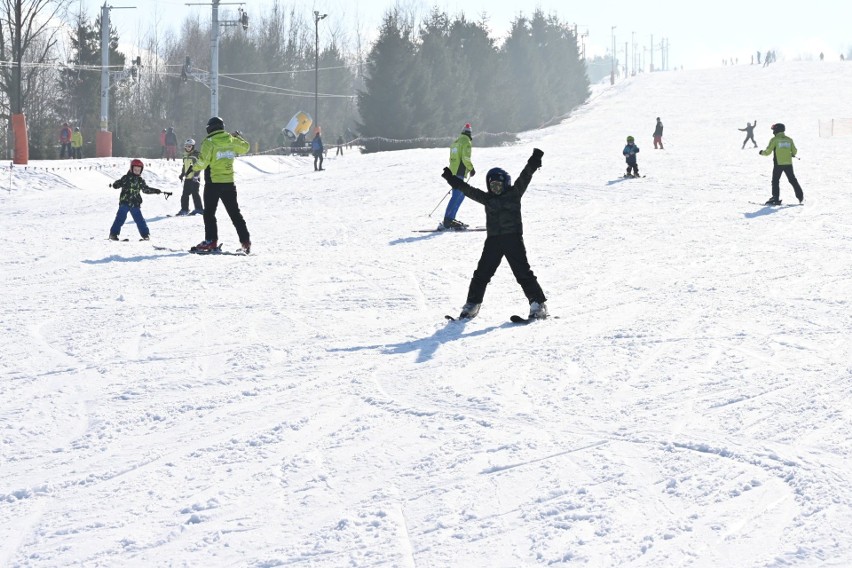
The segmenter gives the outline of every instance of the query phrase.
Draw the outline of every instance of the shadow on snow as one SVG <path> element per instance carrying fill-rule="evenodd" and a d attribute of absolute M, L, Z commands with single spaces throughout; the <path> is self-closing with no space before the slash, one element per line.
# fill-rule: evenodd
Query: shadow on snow
<path fill-rule="evenodd" d="M 507 323 L 497 326 L 492 326 L 467 333 L 463 332 L 468 321 L 454 321 L 439 329 L 429 337 L 392 344 L 384 344 L 328 349 L 333 352 L 352 352 L 366 350 L 381 350 L 387 354 L 402 354 L 419 351 L 416 363 L 422 363 L 431 359 L 441 345 L 461 339 L 481 336 L 498 329 L 511 327 L 515 324 Z"/>

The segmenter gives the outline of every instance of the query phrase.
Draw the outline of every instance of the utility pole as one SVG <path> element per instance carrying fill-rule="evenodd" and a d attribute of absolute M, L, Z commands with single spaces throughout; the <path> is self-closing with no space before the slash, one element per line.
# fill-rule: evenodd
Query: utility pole
<path fill-rule="evenodd" d="M 612 26 L 611 30 L 612 42 L 612 49 L 611 56 L 612 60 L 611 79 L 611 85 L 614 85 L 615 79 L 615 61 L 616 57 L 615 38 L 614 31 L 616 28 L 616 26 Z"/>
<path fill-rule="evenodd" d="M 248 27 L 248 15 L 242 8 L 238 9 L 240 16 L 237 20 L 219 20 L 219 5 L 234 5 L 243 6 L 245 2 L 221 2 L 221 0 L 212 0 L 212 4 L 202 3 L 188 3 L 187 6 L 200 5 L 212 5 L 211 36 L 210 40 L 211 50 L 211 69 L 208 74 L 200 73 L 194 73 L 185 67 L 185 74 L 201 82 L 206 83 L 210 90 L 210 97 L 211 117 L 219 115 L 219 103 L 218 99 L 219 89 L 219 75 L 218 71 L 219 61 L 219 26 L 242 26 L 245 31 Z"/>
<path fill-rule="evenodd" d="M 651 35 L 650 50 L 650 72 L 654 72 L 654 47 L 653 34 Z"/>
<path fill-rule="evenodd" d="M 318 25 L 319 21 L 327 17 L 329 14 L 321 14 L 317 11 L 314 11 L 315 27 L 315 108 L 314 119 L 315 129 L 319 129 L 318 98 L 318 57 L 319 53 L 318 42 Z"/>

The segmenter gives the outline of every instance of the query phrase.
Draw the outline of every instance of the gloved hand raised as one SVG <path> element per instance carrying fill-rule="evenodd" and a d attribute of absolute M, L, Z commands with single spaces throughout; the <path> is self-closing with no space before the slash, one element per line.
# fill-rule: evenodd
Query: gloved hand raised
<path fill-rule="evenodd" d="M 541 159 L 543 155 L 543 151 L 535 147 L 531 156 L 528 160 L 528 165 L 535 169 L 539 169 L 542 165 Z"/>
<path fill-rule="evenodd" d="M 444 178 L 451 187 L 456 188 L 458 184 L 461 180 L 453 174 L 451 170 L 448 167 L 444 167 L 441 177 Z"/>
<path fill-rule="evenodd" d="M 470 178 L 474 177 L 476 172 L 475 168 L 472 168 L 470 172 Z"/>

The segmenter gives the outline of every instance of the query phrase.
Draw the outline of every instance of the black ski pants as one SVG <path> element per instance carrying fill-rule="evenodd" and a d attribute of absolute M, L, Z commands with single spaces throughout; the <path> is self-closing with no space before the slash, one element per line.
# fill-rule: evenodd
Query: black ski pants
<path fill-rule="evenodd" d="M 796 198 L 801 202 L 803 199 L 803 192 L 801 187 L 795 176 L 792 164 L 786 165 L 776 165 L 773 167 L 771 187 L 772 187 L 772 195 L 774 199 L 780 199 L 780 180 L 782 172 L 786 175 L 787 179 L 792 186 L 794 190 Z"/>
<path fill-rule="evenodd" d="M 521 286 L 528 300 L 542 303 L 546 301 L 545 295 L 529 265 L 522 234 L 521 233 L 487 236 L 480 260 L 470 283 L 467 299 L 469 303 L 483 303 L 485 289 L 505 256 L 517 281 Z"/>
<path fill-rule="evenodd" d="M 216 216 L 216 212 L 220 198 L 236 230 L 241 243 L 249 241 L 250 237 L 246 224 L 238 207 L 236 187 L 234 183 L 205 183 L 204 194 L 204 209 L 205 239 L 211 241 L 218 241 L 218 230 Z"/>
<path fill-rule="evenodd" d="M 181 209 L 185 211 L 189 211 L 189 199 L 192 195 L 193 204 L 195 210 L 203 210 L 202 203 L 199 191 L 200 183 L 197 178 L 186 179 L 185 177 L 183 184 L 183 191 L 181 197 Z"/>

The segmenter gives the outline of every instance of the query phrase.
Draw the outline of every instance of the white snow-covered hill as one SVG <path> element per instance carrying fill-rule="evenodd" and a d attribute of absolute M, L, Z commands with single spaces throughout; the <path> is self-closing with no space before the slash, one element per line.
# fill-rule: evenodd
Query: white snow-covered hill
<path fill-rule="evenodd" d="M 485 234 L 414 233 L 437 225 L 444 208 L 428 216 L 448 189 L 439 176 L 449 153 L 442 149 L 331 157 L 317 174 L 307 158 L 248 156 L 236 164 L 240 203 L 252 234 L 253 256 L 200 257 L 183 252 L 204 237 L 201 217 L 173 218 L 179 197 L 147 196 L 143 207 L 153 240 L 141 243 L 131 220 L 122 231 L 128 242 L 106 241 L 119 196 L 106 185 L 126 171 L 128 159 L 42 162 L 0 171 L 0 563 L 13 567 L 100 566 L 498 567 L 561 566 L 630 567 L 847 567 L 852 565 L 852 208 L 847 139 L 818 137 L 818 119 L 849 117 L 852 64 L 803 62 L 645 75 L 596 91 L 592 100 L 561 125 L 528 133 L 513 147 L 477 148 L 474 124 L 474 186 L 496 165 L 517 176 L 535 146 L 544 150 L 544 163 L 524 198 L 525 239 L 531 265 L 548 295 L 552 319 L 521 328 L 507 322 L 511 314 L 526 314 L 527 302 L 504 262 L 489 287 L 479 317 L 466 324 L 443 321 L 462 306 Z M 765 208 L 773 160 L 741 146 L 745 122 L 755 120 L 762 149 L 774 122 L 784 122 L 800 150 L 795 169 L 806 194 L 804 207 Z M 149 184 L 178 192 L 178 164 L 153 159 L 144 172 Z M 622 181 L 624 139 L 637 138 L 642 179 Z M 467 199 L 458 218 L 474 225 L 485 223 L 482 207 Z M 220 206 L 220 238 L 228 249 L 239 246 L 232 225 Z M 657 115 L 665 123 L 665 150 L 654 150 L 650 138 Z M 781 199 L 796 201 L 785 179 Z"/>

